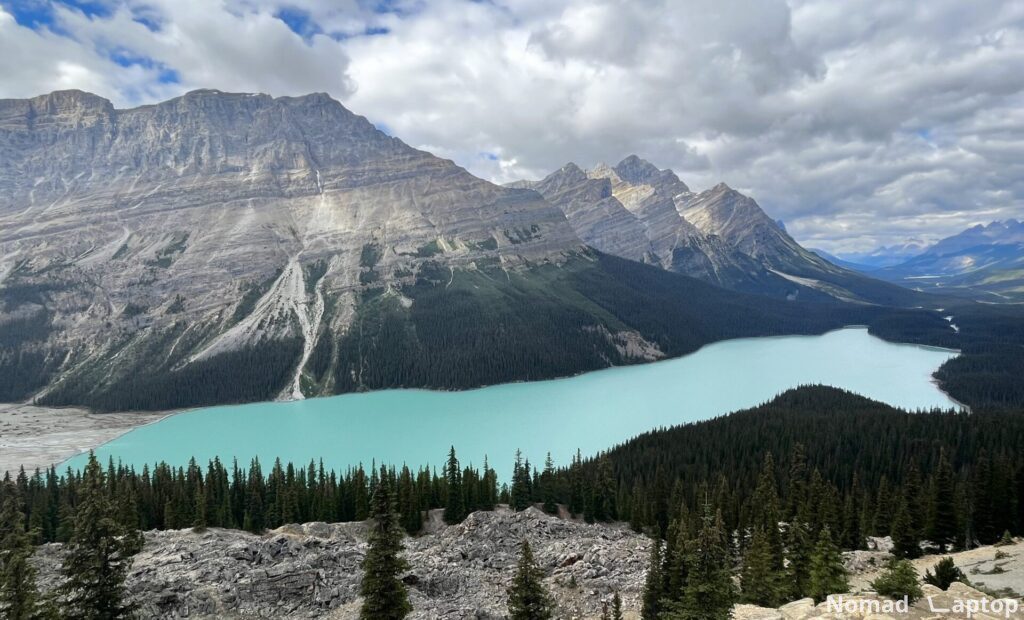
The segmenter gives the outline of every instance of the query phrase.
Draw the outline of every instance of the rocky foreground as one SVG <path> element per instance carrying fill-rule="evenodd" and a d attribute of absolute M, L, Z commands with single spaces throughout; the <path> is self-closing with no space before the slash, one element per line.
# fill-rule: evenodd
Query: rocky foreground
<path fill-rule="evenodd" d="M 360 566 L 367 547 L 363 523 L 328 524 L 289 525 L 260 536 L 234 530 L 212 529 L 199 533 L 186 530 L 147 532 L 145 548 L 136 558 L 127 584 L 144 618 L 357 618 L 359 606 Z M 517 559 L 518 543 L 527 537 L 547 575 L 546 583 L 559 604 L 559 618 L 597 618 L 603 605 L 618 590 L 623 600 L 626 618 L 638 618 L 650 541 L 622 524 L 594 525 L 553 517 L 532 508 L 519 514 L 506 509 L 471 514 L 462 524 L 444 527 L 435 511 L 426 529 L 428 534 L 406 540 L 406 556 L 412 568 L 406 578 L 414 611 L 411 618 L 489 619 L 506 617 L 505 592 Z M 954 600 L 982 600 L 984 593 L 957 583 L 947 592 L 925 589 L 934 599 L 919 601 L 908 614 L 836 613 L 825 604 L 816 606 L 808 599 L 774 609 L 737 605 L 735 618 L 749 620 L 800 620 L 808 618 L 967 618 L 966 613 L 942 613 L 940 609 L 953 609 Z M 59 544 L 44 545 L 36 556 L 44 589 L 56 585 L 62 549 Z M 1024 543 L 1001 548 L 1004 582 L 1014 584 L 1024 578 Z M 852 568 L 868 574 L 885 556 L 883 552 L 847 556 Z M 967 552 L 971 555 L 995 555 L 992 547 Z M 872 594 L 862 594 L 849 600 L 879 600 Z M 1006 616 L 973 614 L 974 619 Z M 921 560 L 922 567 L 935 563 Z"/>

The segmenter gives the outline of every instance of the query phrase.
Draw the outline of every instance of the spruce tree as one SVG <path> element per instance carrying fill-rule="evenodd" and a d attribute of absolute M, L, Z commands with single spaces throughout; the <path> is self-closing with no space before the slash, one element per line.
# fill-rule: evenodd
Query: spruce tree
<path fill-rule="evenodd" d="M 846 593 L 849 588 L 847 580 L 847 574 L 838 549 L 832 541 L 830 529 L 826 528 L 822 531 L 812 557 L 810 575 L 809 594 L 818 604 L 826 599 L 828 595 Z"/>
<path fill-rule="evenodd" d="M 908 560 L 894 559 L 889 562 L 885 571 L 871 583 L 871 587 L 880 595 L 895 599 L 906 597 L 912 605 L 923 594 L 918 580 L 916 570 Z"/>
<path fill-rule="evenodd" d="M 956 541 L 959 530 L 956 509 L 954 472 L 944 450 L 942 449 L 934 477 L 930 497 L 928 538 L 942 550 Z"/>
<path fill-rule="evenodd" d="M 130 617 L 136 606 L 126 601 L 125 580 L 133 556 L 141 547 L 141 538 L 138 531 L 126 528 L 117 520 L 117 513 L 104 486 L 104 472 L 91 452 L 80 483 L 74 530 L 61 568 L 66 581 L 62 587 L 65 596 L 63 616 L 69 619 L 91 620 L 96 619 L 111 620 Z"/>
<path fill-rule="evenodd" d="M 511 584 L 507 590 L 509 615 L 512 620 L 547 620 L 553 617 L 554 604 L 542 582 L 543 572 L 534 560 L 532 551 L 527 540 L 523 539 L 520 549 L 520 555 L 516 571 Z"/>
<path fill-rule="evenodd" d="M 763 528 L 759 527 L 754 530 L 750 544 L 744 557 L 741 578 L 742 599 L 746 602 L 763 607 L 776 607 L 782 604 L 784 596 L 779 578 L 781 574 L 776 571 L 769 542 Z"/>
<path fill-rule="evenodd" d="M 706 505 L 701 528 L 691 547 L 688 581 L 681 603 L 673 604 L 660 620 L 726 620 L 731 617 L 732 607 L 736 599 L 736 593 L 731 574 L 729 552 L 720 512 L 712 517 L 710 506 Z"/>
<path fill-rule="evenodd" d="M 792 599 L 797 599 L 807 597 L 810 590 L 810 578 L 811 562 L 814 550 L 814 546 L 811 535 L 806 526 L 802 521 L 797 520 L 790 524 L 786 534 L 788 563 L 786 570 L 786 577 L 789 584 L 789 594 Z"/>
<path fill-rule="evenodd" d="M 655 620 L 659 618 L 661 600 L 663 593 L 663 585 L 664 581 L 663 570 L 662 547 L 660 538 L 652 535 L 651 549 L 642 597 L 641 619 L 646 620 Z"/>
<path fill-rule="evenodd" d="M 912 522 L 906 502 L 901 499 L 896 511 L 896 515 L 890 527 L 891 536 L 893 543 L 892 554 L 898 558 L 916 558 L 921 556 L 920 542 L 917 535 L 913 532 Z"/>
<path fill-rule="evenodd" d="M 544 512 L 550 514 L 554 514 L 558 512 L 557 501 L 557 490 L 555 487 L 555 467 L 550 452 L 548 452 L 545 461 L 544 469 L 541 475 L 541 479 L 543 507 Z"/>
<path fill-rule="evenodd" d="M 531 502 L 530 491 L 530 473 L 528 461 L 524 465 L 521 452 L 517 449 L 515 457 L 511 490 L 510 491 L 512 508 L 516 511 L 522 511 L 529 507 Z"/>
<path fill-rule="evenodd" d="M 465 517 L 464 497 L 462 485 L 462 476 L 459 463 L 453 445 L 450 450 L 445 469 L 447 484 L 447 501 L 443 516 L 445 523 L 450 524 L 460 523 Z"/>
<path fill-rule="evenodd" d="M 3 502 L 0 508 L 0 616 L 12 620 L 30 620 L 40 616 L 39 598 L 35 580 L 35 570 L 29 560 L 33 552 L 33 546 L 29 535 L 25 529 L 25 516 L 20 507 L 20 494 L 14 484 L 4 482 Z"/>
<path fill-rule="evenodd" d="M 395 511 L 396 500 L 387 477 L 377 481 L 371 501 L 372 509 L 372 522 L 368 540 L 369 546 L 363 562 L 363 579 L 360 590 L 364 600 L 360 612 L 360 620 L 399 620 L 407 616 L 411 610 L 406 587 L 399 576 L 408 569 L 408 564 L 400 555 L 403 548 L 402 533 L 399 516 Z"/>
<path fill-rule="evenodd" d="M 618 591 L 616 591 L 613 596 L 612 611 L 612 620 L 623 620 L 622 601 Z"/>

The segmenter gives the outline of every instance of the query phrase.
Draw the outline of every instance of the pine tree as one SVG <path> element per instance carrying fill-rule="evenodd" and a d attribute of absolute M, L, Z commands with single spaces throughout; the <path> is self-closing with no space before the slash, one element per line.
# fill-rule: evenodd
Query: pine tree
<path fill-rule="evenodd" d="M 371 501 L 372 509 L 372 523 L 368 539 L 369 547 L 363 562 L 363 579 L 360 590 L 364 600 L 360 612 L 360 620 L 399 620 L 407 616 L 412 610 L 405 585 L 399 576 L 408 569 L 408 564 L 400 555 L 403 548 L 402 535 L 399 516 L 395 511 L 396 500 L 386 477 L 377 482 Z"/>
<path fill-rule="evenodd" d="M 70 619 L 96 619 L 111 620 L 130 617 L 136 605 L 127 602 L 124 582 L 133 556 L 141 547 L 141 537 L 137 531 L 128 529 L 118 522 L 116 509 L 112 504 L 104 485 L 104 473 L 94 454 L 90 453 L 78 492 L 79 503 L 75 514 L 75 526 L 62 567 L 66 581 L 62 588 L 66 596 L 63 616 Z"/>
<path fill-rule="evenodd" d="M 553 617 L 554 604 L 543 583 L 543 571 L 539 568 L 534 560 L 528 541 L 523 539 L 520 549 L 520 555 L 516 571 L 511 584 L 507 591 L 508 601 L 508 609 L 511 620 L 547 620 Z"/>
<path fill-rule="evenodd" d="M 612 611 L 612 620 L 623 620 L 622 601 L 618 591 L 616 591 L 613 596 Z"/>
<path fill-rule="evenodd" d="M 445 470 L 447 485 L 447 501 L 443 517 L 446 524 L 456 524 L 461 522 L 465 516 L 464 498 L 461 472 L 459 462 L 456 456 L 454 446 L 451 446 Z"/>
<path fill-rule="evenodd" d="M 848 591 L 847 575 L 838 549 L 832 541 L 830 530 L 826 527 L 821 533 L 812 558 L 810 574 L 809 594 L 817 603 L 821 603 L 831 594 L 841 594 Z"/>
<path fill-rule="evenodd" d="M 661 540 L 656 536 L 652 536 L 651 547 L 646 578 L 642 596 L 642 607 L 641 616 L 643 620 L 657 620 L 660 612 L 660 604 L 663 592 L 663 565 Z"/>
<path fill-rule="evenodd" d="M 776 607 L 782 604 L 783 599 L 782 586 L 779 579 L 780 573 L 776 571 L 768 539 L 763 529 L 759 527 L 754 530 L 749 548 L 745 554 L 741 574 L 742 597 L 745 602 L 764 607 Z"/>
<path fill-rule="evenodd" d="M 35 570 L 29 560 L 33 552 L 33 546 L 29 535 L 25 529 L 25 516 L 20 507 L 20 493 L 14 485 L 8 482 L 0 496 L 4 498 L 0 511 L 0 616 L 13 620 L 28 620 L 39 617 L 38 593 L 35 581 Z"/>

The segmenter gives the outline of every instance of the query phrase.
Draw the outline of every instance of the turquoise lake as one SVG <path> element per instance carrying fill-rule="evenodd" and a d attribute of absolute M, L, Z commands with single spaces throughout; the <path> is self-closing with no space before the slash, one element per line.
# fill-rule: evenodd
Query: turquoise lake
<path fill-rule="evenodd" d="M 707 419 L 738 409 L 755 406 L 794 386 L 817 383 L 836 386 L 907 409 L 953 408 L 958 406 L 932 383 L 931 374 L 956 352 L 912 345 L 889 343 L 869 335 L 865 328 L 846 328 L 822 335 L 741 339 L 718 342 L 685 357 L 648 364 L 608 369 L 563 379 L 499 385 L 468 391 L 391 390 L 288 402 L 274 402 L 205 408 L 180 413 L 132 431 L 96 449 L 102 463 L 110 457 L 138 467 L 160 461 L 183 466 L 193 455 L 202 466 L 216 455 L 228 464 L 235 456 L 245 467 L 255 455 L 267 466 L 277 457 L 300 464 L 322 458 L 326 466 L 340 469 L 362 462 L 441 466 L 450 445 L 454 445 L 463 464 L 481 464 L 486 454 L 503 479 L 509 474 L 516 448 L 538 466 L 549 450 L 557 464 L 567 464 L 578 449 L 588 456 L 654 428 Z M 65 465 L 82 467 L 85 455 L 70 459 Z"/>

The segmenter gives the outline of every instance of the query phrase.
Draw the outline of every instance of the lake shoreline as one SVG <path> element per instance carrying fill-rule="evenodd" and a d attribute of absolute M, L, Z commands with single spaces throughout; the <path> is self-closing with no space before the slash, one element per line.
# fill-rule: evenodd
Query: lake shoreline
<path fill-rule="evenodd" d="M 822 335 L 735 339 L 710 344 L 695 353 L 655 363 L 627 365 L 543 381 L 507 383 L 467 390 L 392 389 L 299 400 L 218 406 L 187 411 L 165 417 L 159 428 L 141 428 L 96 450 L 103 460 L 112 456 L 134 466 L 162 461 L 180 465 L 195 457 L 200 463 L 214 457 L 246 463 L 251 460 L 305 463 L 322 457 L 326 466 L 339 468 L 375 462 L 427 464 L 442 462 L 449 446 L 454 445 L 465 462 L 506 462 L 520 447 L 530 460 L 539 460 L 550 450 L 556 462 L 568 462 L 577 449 L 592 455 L 653 428 L 696 422 L 754 406 L 797 386 L 819 384 L 841 388 L 906 410 L 959 407 L 933 380 L 934 370 L 957 352 L 883 341 L 862 328 L 843 328 Z M 66 464 L 79 468 L 84 460 L 79 456 Z"/>
<path fill-rule="evenodd" d="M 28 471 L 66 463 L 116 440 L 133 431 L 184 414 L 215 408 L 222 410 L 261 404 L 283 404 L 312 403 L 342 396 L 364 395 L 399 390 L 411 393 L 444 394 L 472 393 L 494 388 L 495 386 L 480 386 L 464 390 L 440 390 L 425 388 L 400 388 L 339 395 L 310 397 L 306 399 L 284 399 L 259 403 L 241 403 L 152 412 L 124 412 L 98 413 L 75 407 L 50 408 L 23 404 L 0 404 L 0 472 L 7 470 L 13 473 L 22 465 Z M 676 362 L 722 346 L 732 346 L 741 341 L 768 341 L 808 336 L 781 335 L 749 338 L 728 339 L 707 344 L 692 352 L 679 357 L 622 366 L 615 366 L 539 381 L 518 381 L 505 383 L 496 386 L 514 386 L 535 383 L 553 383 L 577 380 L 585 375 L 598 379 L 621 370 L 641 368 Z M 958 355 L 958 350 L 911 343 L 889 343 Z M 949 396 L 932 376 L 930 382 L 955 405 L 969 412 L 970 408 Z M 850 325 L 825 332 L 822 337 L 839 332 L 867 330 L 866 326 Z M 619 437 L 616 443 L 626 441 L 630 437 Z"/>

